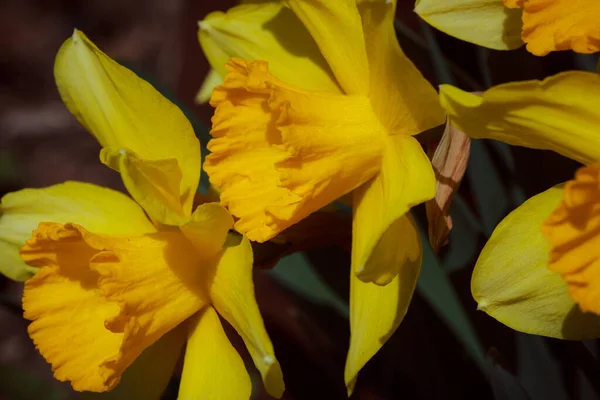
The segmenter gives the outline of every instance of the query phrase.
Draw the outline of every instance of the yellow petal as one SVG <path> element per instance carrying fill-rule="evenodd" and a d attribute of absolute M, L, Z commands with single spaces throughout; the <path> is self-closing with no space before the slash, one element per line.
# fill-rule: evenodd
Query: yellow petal
<path fill-rule="evenodd" d="M 522 332 L 558 338 L 580 340 L 586 338 L 600 337 L 600 318 L 591 314 L 582 313 L 569 295 L 566 284 L 558 273 L 551 271 L 548 267 L 551 246 L 542 235 L 540 228 L 543 222 L 560 202 L 563 196 L 563 190 L 555 187 L 531 198 L 506 217 L 497 227 L 482 251 L 474 270 L 471 285 L 472 294 L 478 304 L 478 308 L 509 327 Z"/>
<path fill-rule="evenodd" d="M 92 231 L 97 233 L 138 234 L 156 231 L 154 227 L 137 204 L 128 197 L 116 191 L 90 184 L 78 182 L 67 182 L 40 189 L 27 189 L 7 194 L 2 199 L 0 205 L 0 253 L 3 259 L 0 271 L 11 279 L 23 281 L 32 276 L 38 270 L 24 264 L 19 255 L 19 250 L 31 236 L 32 231 L 43 221 L 64 223 L 71 222 L 85 225 Z"/>
<path fill-rule="evenodd" d="M 302 22 L 316 42 L 321 52 L 327 61 L 343 91 L 348 94 L 367 94 L 369 86 L 369 68 L 360 16 L 356 4 L 356 0 L 339 0 L 335 1 L 325 0 L 286 0 L 288 5 Z"/>
<path fill-rule="evenodd" d="M 411 207 L 432 198 L 435 194 L 436 179 L 431 164 L 419 144 L 414 138 L 401 135 L 387 137 L 381 172 L 378 177 L 354 191 L 352 263 L 352 269 L 362 281 L 384 285 L 388 283 L 396 276 L 403 263 L 415 261 L 420 255 L 420 242 L 413 223 L 405 216 Z"/>
<path fill-rule="evenodd" d="M 214 88 L 223 83 L 223 78 L 221 74 L 213 69 L 210 70 L 204 80 L 200 89 L 195 98 L 195 102 L 199 104 L 203 104 L 209 101 L 211 95 Z"/>
<path fill-rule="evenodd" d="M 179 188 L 182 181 L 182 172 L 175 158 L 160 160 L 148 160 L 142 159 L 131 150 L 104 147 L 101 151 L 99 159 L 106 165 L 120 172 L 125 186 L 131 195 L 144 209 L 153 220 L 168 225 L 179 226 L 187 221 L 191 210 L 184 210 L 179 195 Z"/>
<path fill-rule="evenodd" d="M 214 279 L 211 288 L 211 295 L 214 306 L 222 317 L 226 319 L 236 330 L 242 338 L 257 368 L 261 373 L 266 390 L 273 397 L 280 398 L 285 390 L 281 369 L 274 353 L 273 347 L 265 328 L 254 294 L 254 289 L 252 273 L 253 259 L 252 249 L 248 240 L 245 236 L 239 245 L 226 248 L 217 265 Z"/>
<path fill-rule="evenodd" d="M 203 50 L 211 65 L 223 78 L 226 74 L 225 63 L 231 58 L 241 58 L 251 60 L 268 60 L 271 73 L 279 79 L 304 89 L 334 93 L 341 93 L 340 89 L 327 62 L 321 53 L 315 41 L 294 13 L 281 2 L 242 5 L 231 8 L 225 13 L 219 11 L 209 14 L 199 24 L 198 38 Z"/>
<path fill-rule="evenodd" d="M 391 134 L 398 133 L 414 135 L 443 123 L 445 119 L 445 114 L 439 104 L 437 92 L 402 51 L 397 41 L 394 27 L 395 9 L 395 3 L 389 1 L 371 0 L 358 0 L 358 6 L 361 16 L 369 64 L 370 80 L 369 96 L 374 110 L 381 122 Z"/>
<path fill-rule="evenodd" d="M 600 215 L 598 205 L 600 201 L 600 163 L 585 167 L 578 170 L 574 179 L 566 184 L 564 190 L 564 198 L 558 207 L 551 214 L 542 227 L 542 231 L 553 247 L 550 254 L 549 265 L 550 269 L 560 274 L 567 284 L 571 296 L 584 312 L 593 312 L 600 315 Z"/>
<path fill-rule="evenodd" d="M 213 119 L 212 139 L 207 146 L 212 153 L 207 158 L 204 167 L 214 185 L 222 191 L 221 200 L 239 220 L 234 227 L 253 241 L 266 241 L 286 228 L 367 181 L 377 173 L 380 167 L 383 142 L 387 134 L 373 112 L 368 98 L 361 96 L 346 96 L 304 91 L 278 80 L 268 73 L 265 62 L 234 59 L 227 64 L 230 71 L 223 85 L 213 92 L 211 103 L 216 109 Z"/>
<path fill-rule="evenodd" d="M 233 227 L 233 219 L 230 213 L 224 207 L 217 203 L 205 203 L 196 208 L 190 220 L 180 227 L 185 236 L 192 242 L 198 251 L 198 255 L 204 259 L 210 258 L 216 255 L 222 248 L 226 240 L 228 231 Z"/>
<path fill-rule="evenodd" d="M 142 353 L 124 373 L 118 385 L 109 392 L 100 393 L 88 392 L 81 393 L 79 399 L 84 400 L 114 400 L 131 399 L 160 400 L 171 379 L 181 355 L 185 342 L 187 330 L 186 324 L 182 324 L 175 329 L 167 333 Z"/>
<path fill-rule="evenodd" d="M 479 96 L 448 85 L 442 85 L 440 89 L 440 98 L 442 106 L 446 109 L 453 124 L 472 138 L 485 138 L 499 140 L 509 144 L 539 149 L 551 150 L 585 164 L 590 164 L 600 159 L 600 112 L 600 76 L 594 73 L 579 71 L 572 71 L 558 74 L 541 81 L 529 81 L 509 83 L 493 87 Z"/>
<path fill-rule="evenodd" d="M 251 394 L 251 382 L 242 359 L 233 347 L 223 329 L 217 313 L 211 306 L 207 306 L 189 321 L 190 327 L 181 381 L 179 389 L 179 398 L 193 400 L 197 399 L 208 400 L 228 400 L 249 399 Z"/>
<path fill-rule="evenodd" d="M 482 46 L 498 50 L 508 50 L 520 47 L 524 43 L 521 39 L 522 15 L 521 10 L 506 8 L 501 0 L 417 0 L 414 11 L 425 21 L 436 28 L 456 38 Z"/>
<path fill-rule="evenodd" d="M 600 28 L 597 23 L 600 15 L 600 3 L 595 0 L 530 0 L 517 2 L 505 0 L 506 6 L 523 7 L 523 25 L 522 38 L 527 44 L 527 50 L 536 55 L 541 56 L 545 55 L 552 51 L 571 49 L 579 53 L 592 53 L 600 51 Z"/>
<path fill-rule="evenodd" d="M 209 267 L 198 262 L 194 248 L 180 232 L 169 231 L 139 236 L 112 236 L 91 234 L 79 225 L 68 224 L 42 223 L 32 239 L 22 249 L 21 256 L 29 265 L 44 267 L 27 284 L 24 297 L 25 317 L 34 321 L 30 327 L 30 334 L 44 357 L 53 365 L 57 379 L 72 381 L 75 389 L 98 391 L 110 389 L 118 383 L 121 375 L 142 351 L 206 304 Z"/>
<path fill-rule="evenodd" d="M 397 276 L 386 286 L 379 286 L 373 283 L 365 283 L 358 279 L 353 272 L 350 276 L 350 325 L 351 333 L 350 344 L 345 369 L 345 380 L 349 395 L 352 393 L 359 371 L 380 349 L 399 326 L 405 315 L 411 300 L 415 287 L 421 264 L 421 259 L 414 263 L 407 263 Z"/>
<path fill-rule="evenodd" d="M 200 167 L 200 147 L 191 125 L 179 108 L 163 96 L 147 82 L 140 78 L 131 71 L 115 62 L 97 48 L 81 31 L 75 30 L 72 37 L 63 44 L 56 57 L 54 72 L 58 88 L 64 103 L 77 118 L 98 140 L 102 146 L 120 149 L 130 149 L 143 159 L 152 161 L 174 158 L 184 173 L 179 193 L 184 211 L 190 214 L 194 195 L 199 181 Z"/>

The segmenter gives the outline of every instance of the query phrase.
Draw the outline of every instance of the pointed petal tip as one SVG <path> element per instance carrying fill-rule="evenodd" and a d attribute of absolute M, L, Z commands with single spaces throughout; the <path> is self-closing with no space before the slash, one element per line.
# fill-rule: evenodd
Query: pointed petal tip
<path fill-rule="evenodd" d="M 199 20 L 198 22 L 197 20 L 198 27 L 200 31 L 207 31 L 211 29 L 212 27 L 210 24 L 210 22 L 206 20 Z"/>
<path fill-rule="evenodd" d="M 476 310 L 486 312 L 487 308 L 488 308 L 489 304 L 487 301 L 483 300 L 478 302 Z"/>
<path fill-rule="evenodd" d="M 275 362 L 275 358 L 273 356 L 266 354 L 268 355 L 264 355 L 263 360 L 265 364 L 270 365 L 274 364 Z"/>
<path fill-rule="evenodd" d="M 78 43 L 79 41 L 83 41 L 85 37 L 85 35 L 82 31 L 77 29 L 78 28 L 74 28 L 71 38 L 74 43 Z"/>

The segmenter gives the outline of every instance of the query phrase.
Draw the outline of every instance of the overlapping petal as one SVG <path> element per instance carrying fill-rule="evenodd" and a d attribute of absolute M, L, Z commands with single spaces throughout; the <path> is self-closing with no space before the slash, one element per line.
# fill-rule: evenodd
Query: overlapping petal
<path fill-rule="evenodd" d="M 395 9 L 395 2 L 375 0 L 357 0 L 358 7 L 361 17 L 369 65 L 369 96 L 374 111 L 382 124 L 392 134 L 415 135 L 443 123 L 445 119 L 445 114 L 439 103 L 437 92 L 400 48 L 394 27 Z"/>
<path fill-rule="evenodd" d="M 189 321 L 189 333 L 186 350 L 183 371 L 179 391 L 179 398 L 186 399 L 226 400 L 249 399 L 252 388 L 250 379 L 242 359 L 230 342 L 224 331 L 216 311 L 211 306 L 207 306 Z"/>
<path fill-rule="evenodd" d="M 218 262 L 211 288 L 211 296 L 214 306 L 222 317 L 226 319 L 236 330 L 244 341 L 257 368 L 261 373 L 266 390 L 273 397 L 280 398 L 285 390 L 281 369 L 274 353 L 273 347 L 266 331 L 254 294 L 254 289 L 252 273 L 253 258 L 252 249 L 247 238 L 243 238 L 239 245 L 232 247 L 227 247 Z"/>
<path fill-rule="evenodd" d="M 397 276 L 386 286 L 380 286 L 373 283 L 366 283 L 362 281 L 351 271 L 350 278 L 350 327 L 351 331 L 350 346 L 348 353 L 345 370 L 345 380 L 349 396 L 352 392 L 359 372 L 364 366 L 380 349 L 399 326 L 405 315 L 413 295 L 422 260 L 420 258 L 414 262 L 406 263 Z"/>
<path fill-rule="evenodd" d="M 43 268 L 26 284 L 23 302 L 26 318 L 31 319 L 30 334 L 42 354 L 53 366 L 57 379 L 71 381 L 76 390 L 106 391 L 114 388 L 126 368 L 149 346 L 201 308 L 208 300 L 206 287 L 208 268 L 199 263 L 193 245 L 178 231 L 169 231 L 137 236 L 113 236 L 92 234 L 79 225 L 50 223 L 43 223 L 21 252 L 22 259 L 30 265 Z"/>
<path fill-rule="evenodd" d="M 381 171 L 377 176 L 354 192 L 353 201 L 353 222 L 352 269 L 362 281 L 385 285 L 393 279 L 405 263 L 411 263 L 420 258 L 420 241 L 413 224 L 406 215 L 411 207 L 430 199 L 435 195 L 435 176 L 431 165 L 420 145 L 413 137 L 401 135 L 387 136 Z"/>
<path fill-rule="evenodd" d="M 383 142 L 387 133 L 373 112 L 368 98 L 361 96 L 346 96 L 304 91 L 278 80 L 268 73 L 266 63 L 235 59 L 228 63 L 229 73 L 224 84 L 213 92 L 211 103 L 216 109 L 213 119 L 212 139 L 207 146 L 212 153 L 207 157 L 204 167 L 214 185 L 222 191 L 221 200 L 239 220 L 234 226 L 252 240 L 264 241 L 332 201 L 359 186 L 375 175 L 380 168 Z"/>
<path fill-rule="evenodd" d="M 353 94 L 366 95 L 369 90 L 369 65 L 363 33 L 360 15 L 357 8 L 356 0 L 340 0 L 336 1 L 320 0 L 305 1 L 301 0 L 285 0 L 288 5 L 304 25 L 316 42 L 321 52 L 328 63 L 343 91 L 347 94 Z"/>
<path fill-rule="evenodd" d="M 241 58 L 249 60 L 267 60 L 272 74 L 279 79 L 304 89 L 332 93 L 341 93 L 340 89 L 327 62 L 321 53 L 315 41 L 294 13 L 284 5 L 283 1 L 248 4 L 231 8 L 226 13 L 216 12 L 207 15 L 205 19 L 199 22 L 198 38 L 203 50 L 211 65 L 220 77 L 226 76 L 225 63 L 231 58 Z"/>
<path fill-rule="evenodd" d="M 109 233 L 130 235 L 154 232 L 155 228 L 138 205 L 128 197 L 116 191 L 90 184 L 78 182 L 67 182 L 40 189 L 26 189 L 4 195 L 0 204 L 0 252 L 2 256 L 1 272 L 13 280 L 25 280 L 32 276 L 37 270 L 26 265 L 19 257 L 19 250 L 42 221 L 63 223 L 70 222 L 85 225 L 91 231 L 97 233 Z"/>
<path fill-rule="evenodd" d="M 562 188 L 555 187 L 531 198 L 506 217 L 497 227 L 478 258 L 472 277 L 471 288 L 474 299 L 478 302 L 478 308 L 509 327 L 522 332 L 558 338 L 579 340 L 600 337 L 600 317 L 582 312 L 570 296 L 566 284 L 559 274 L 548 268 L 551 246 L 543 236 L 540 227 L 552 212 L 560 203 L 563 196 Z"/>
<path fill-rule="evenodd" d="M 153 220 L 163 224 L 177 226 L 186 222 L 189 216 L 184 209 L 179 196 L 179 190 L 182 180 L 182 172 L 176 159 L 146 160 L 142 159 L 131 150 L 106 147 L 101 150 L 100 157 L 101 161 L 108 166 L 120 172 L 124 184 L 130 194 L 144 209 Z"/>
<path fill-rule="evenodd" d="M 522 21 L 522 10 L 506 8 L 501 0 L 417 0 L 414 11 L 425 21 L 436 28 L 452 36 L 481 46 L 499 50 L 515 49 L 523 45 L 521 37 Z"/>
<path fill-rule="evenodd" d="M 600 76 L 594 73 L 579 71 L 571 71 L 558 74 L 541 81 L 536 80 L 503 84 L 493 87 L 479 96 L 448 85 L 442 85 L 440 89 L 440 98 L 442 106 L 447 112 L 453 124 L 472 138 L 483 138 L 499 140 L 509 144 L 553 151 L 585 164 L 590 164 L 600 159 L 600 102 Z"/>
<path fill-rule="evenodd" d="M 181 184 L 171 196 L 179 197 L 184 214 L 190 215 L 193 200 L 199 180 L 200 162 L 199 143 L 189 122 L 179 108 L 169 101 L 148 83 L 140 78 L 128 69 L 118 64 L 97 48 L 82 32 L 75 30 L 72 37 L 65 42 L 57 54 L 54 70 L 57 85 L 64 103 L 77 118 L 98 140 L 103 147 L 132 150 L 140 159 L 151 161 L 175 159 L 183 174 L 182 178 L 173 177 L 173 181 L 181 180 Z"/>
<path fill-rule="evenodd" d="M 233 219 L 230 213 L 222 206 L 218 203 L 205 203 L 197 207 L 189 220 L 183 225 L 180 228 L 183 233 L 193 244 L 198 252 L 198 256 L 204 259 L 209 259 L 215 257 L 221 250 L 226 240 L 228 231 L 233 227 Z"/>

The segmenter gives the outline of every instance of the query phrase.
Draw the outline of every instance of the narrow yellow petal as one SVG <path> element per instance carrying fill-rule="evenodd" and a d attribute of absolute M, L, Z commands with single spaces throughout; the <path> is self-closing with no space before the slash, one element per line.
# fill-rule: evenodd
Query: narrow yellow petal
<path fill-rule="evenodd" d="M 387 134 L 372 110 L 369 99 L 363 96 L 347 96 L 305 91 L 278 80 L 269 73 L 265 62 L 232 59 L 228 64 L 229 72 L 224 85 L 214 91 L 210 104 L 216 107 L 211 134 L 214 138 L 207 144 L 211 153 L 207 158 L 204 167 L 214 185 L 222 191 L 221 200 L 239 220 L 235 226 L 237 230 L 247 235 L 250 240 L 265 241 L 298 221 L 359 186 L 374 176 L 380 170 L 383 147 Z"/>
<path fill-rule="evenodd" d="M 558 273 L 551 271 L 548 267 L 551 245 L 545 240 L 540 229 L 543 222 L 559 204 L 563 196 L 563 189 L 555 187 L 531 198 L 506 217 L 497 227 L 482 251 L 474 270 L 471 285 L 472 294 L 478 304 L 478 308 L 504 324 L 518 331 L 557 338 L 577 340 L 600 337 L 600 317 L 590 314 L 583 314 L 570 296 L 566 284 Z"/>
<path fill-rule="evenodd" d="M 154 160 L 175 159 L 184 173 L 180 189 L 180 195 L 183 208 L 189 215 L 199 180 L 200 168 L 200 147 L 191 125 L 179 108 L 163 96 L 147 82 L 140 78 L 130 70 L 118 64 L 97 48 L 81 31 L 75 30 L 72 37 L 65 41 L 56 57 L 54 71 L 57 85 L 64 103 L 77 118 L 98 140 L 103 147 L 133 150 L 141 159 Z"/>
<path fill-rule="evenodd" d="M 210 69 L 201 86 L 195 98 L 195 102 L 199 104 L 203 104 L 208 102 L 212 93 L 213 89 L 219 85 L 223 84 L 223 77 L 220 73 L 213 69 Z"/>
<path fill-rule="evenodd" d="M 361 15 L 367 54 L 369 62 L 370 82 L 369 96 L 374 110 L 382 124 L 392 134 L 400 133 L 410 135 L 414 135 L 441 124 L 445 121 L 445 114 L 439 103 L 437 92 L 403 52 L 398 43 L 394 27 L 395 9 L 395 3 L 386 1 L 374 0 L 358 0 L 358 7 Z"/>
<path fill-rule="evenodd" d="M 514 1 L 504 0 L 507 6 L 523 8 L 523 25 L 522 38 L 527 44 L 527 50 L 536 55 L 541 56 L 545 55 L 552 51 L 563 50 L 572 50 L 579 53 L 592 53 L 600 51 L 600 28 L 598 24 L 598 18 L 600 14 L 600 3 L 595 0 L 540 0 Z"/>
<path fill-rule="evenodd" d="M 249 399 L 252 391 L 251 381 L 241 357 L 233 347 L 223 329 L 217 313 L 211 306 L 207 306 L 189 321 L 190 329 L 185 355 L 184 366 L 179 389 L 179 398 L 193 400 L 238 400 Z"/>
<path fill-rule="evenodd" d="M 364 95 L 368 93 L 369 83 L 369 67 L 361 21 L 355 0 L 313 0 L 309 1 L 297 0 L 285 0 L 313 37 L 344 92 L 348 94 L 359 94 Z"/>
<path fill-rule="evenodd" d="M 523 45 L 521 38 L 521 29 L 522 25 L 521 16 L 521 10 L 506 8 L 501 0 L 417 0 L 414 11 L 424 20 L 431 25 L 447 34 L 462 40 L 486 47 L 498 50 L 508 50 L 517 48 Z"/>
<path fill-rule="evenodd" d="M 226 75 L 225 63 L 231 58 L 241 58 L 251 60 L 267 60 L 271 71 L 277 78 L 304 89 L 341 94 L 341 90 L 318 46 L 305 27 L 291 10 L 285 6 L 283 1 L 235 6 L 226 12 L 214 12 L 206 16 L 199 24 L 198 38 L 203 50 L 211 65 L 222 78 Z"/>
<path fill-rule="evenodd" d="M 222 206 L 218 203 L 205 203 L 196 208 L 190 220 L 180 227 L 181 231 L 195 246 L 199 257 L 206 259 L 216 256 L 221 250 L 226 240 L 228 231 L 233 227 L 233 219 L 230 213 Z"/>
<path fill-rule="evenodd" d="M 23 281 L 32 276 L 37 270 L 26 265 L 19 256 L 19 250 L 42 221 L 63 223 L 72 222 L 85 225 L 92 231 L 97 233 L 134 234 L 153 232 L 155 228 L 138 205 L 128 197 L 116 191 L 90 184 L 78 182 L 66 182 L 41 189 L 26 189 L 4 195 L 0 203 L 0 253 L 3 261 L 0 265 L 1 273 L 12 279 Z"/>
<path fill-rule="evenodd" d="M 600 164 L 596 164 L 579 169 L 575 175 L 575 179 L 566 183 L 563 200 L 543 224 L 542 231 L 552 246 L 549 262 L 550 269 L 560 274 L 567 284 L 571 296 L 575 302 L 579 304 L 582 311 L 600 314 L 600 217 L 598 206 L 600 202 Z"/>
<path fill-rule="evenodd" d="M 407 268 L 401 269 L 400 273 L 387 286 L 379 286 L 372 283 L 365 283 L 358 279 L 353 272 L 350 276 L 350 325 L 351 333 L 350 344 L 345 369 L 345 380 L 349 396 L 352 392 L 359 372 L 363 367 L 380 349 L 399 326 L 405 315 L 413 295 L 421 264 L 420 258 L 417 263 L 407 264 Z"/>
<path fill-rule="evenodd" d="M 600 159 L 600 112 L 600 75 L 591 72 L 571 71 L 558 74 L 541 81 L 536 80 L 503 84 L 489 89 L 480 96 L 466 92 L 449 85 L 442 85 L 440 89 L 440 99 L 453 124 L 472 138 L 485 138 L 499 140 L 509 144 L 539 149 L 551 150 L 585 164 L 590 164 Z"/>
<path fill-rule="evenodd" d="M 285 390 L 281 369 L 274 353 L 273 347 L 265 328 L 255 297 L 252 273 L 253 259 L 252 249 L 248 240 L 245 236 L 239 245 L 226 248 L 217 265 L 214 279 L 211 288 L 211 296 L 214 306 L 222 317 L 226 319 L 236 330 L 242 338 L 257 368 L 261 373 L 266 390 L 273 397 L 280 398 Z"/>
<path fill-rule="evenodd" d="M 354 191 L 352 262 L 352 269 L 362 281 L 385 285 L 395 277 L 404 262 L 414 261 L 416 256 L 420 257 L 420 240 L 415 232 L 414 224 L 406 216 L 411 207 L 430 199 L 435 195 L 436 180 L 431 164 L 419 144 L 414 138 L 401 135 L 386 137 L 386 143 L 381 171 L 376 178 Z M 394 238 L 398 234 L 402 235 Z"/>
<path fill-rule="evenodd" d="M 43 268 L 27 284 L 24 299 L 25 317 L 32 320 L 30 333 L 44 357 L 53 365 L 58 380 L 72 380 L 75 389 L 98 391 L 106 390 L 114 387 L 127 367 L 149 346 L 201 308 L 208 300 L 209 265 L 199 263 L 193 245 L 178 231 L 169 231 L 137 236 L 112 236 L 91 234 L 79 225 L 67 224 L 43 223 L 21 251 L 22 258 L 30 265 Z M 79 324 L 77 314 L 87 315 L 95 321 L 89 329 L 72 324 Z M 95 336 L 110 343 L 96 345 Z M 88 355 L 81 358 L 80 353 Z"/>

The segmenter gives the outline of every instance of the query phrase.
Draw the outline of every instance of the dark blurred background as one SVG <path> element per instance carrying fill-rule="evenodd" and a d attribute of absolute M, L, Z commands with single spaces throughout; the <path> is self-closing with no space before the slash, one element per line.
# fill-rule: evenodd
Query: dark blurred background
<path fill-rule="evenodd" d="M 581 370 L 581 358 L 574 356 L 583 346 L 514 333 L 476 309 L 469 290 L 470 275 L 479 250 L 499 220 L 524 199 L 572 176 L 577 164 L 547 152 L 518 149 L 481 141 L 473 145 L 473 158 L 460 191 L 461 209 L 452 212 L 469 221 L 460 232 L 452 232 L 451 245 L 436 256 L 428 248 L 418 292 L 399 330 L 360 374 L 353 399 L 438 399 L 495 398 L 491 388 L 504 385 L 513 389 L 501 399 L 520 398 L 514 388 L 525 388 L 531 399 L 592 399 L 598 397 Z M 84 181 L 123 190 L 118 174 L 98 163 L 99 144 L 72 117 L 60 100 L 53 80 L 53 63 L 56 52 L 75 27 L 84 31 L 104 52 L 144 77 L 184 109 L 205 146 L 212 111 L 208 105 L 196 105 L 193 100 L 209 68 L 196 39 L 197 21 L 211 11 L 233 7 L 234 1 L 171 0 L 9 1 L 0 4 L 0 194 L 28 187 L 38 188 L 70 180 Z M 347 312 L 349 254 L 338 247 L 312 249 L 285 259 L 272 271 L 256 271 L 257 297 L 284 373 L 287 386 L 286 399 L 344 399 L 343 366 L 349 338 Z M 403 48 L 433 84 L 453 83 L 467 90 L 478 91 L 502 82 L 543 77 L 565 69 L 594 69 L 596 58 L 563 52 L 538 59 L 522 49 L 510 52 L 488 51 L 454 39 L 423 25 L 412 11 L 414 1 L 399 0 L 396 29 Z M 54 381 L 49 367 L 37 353 L 27 335 L 20 304 L 22 285 L 0 277 L 0 399 L 79 398 L 67 385 Z M 164 397 L 176 398 L 177 376 Z M 599 373 L 593 361 L 588 360 L 587 374 Z M 268 398 L 258 384 L 256 397 Z M 423 227 L 423 209 L 417 209 L 417 215 Z M 245 351 L 233 332 L 232 336 L 241 352 Z M 585 344 L 595 352 L 595 342 Z"/>

